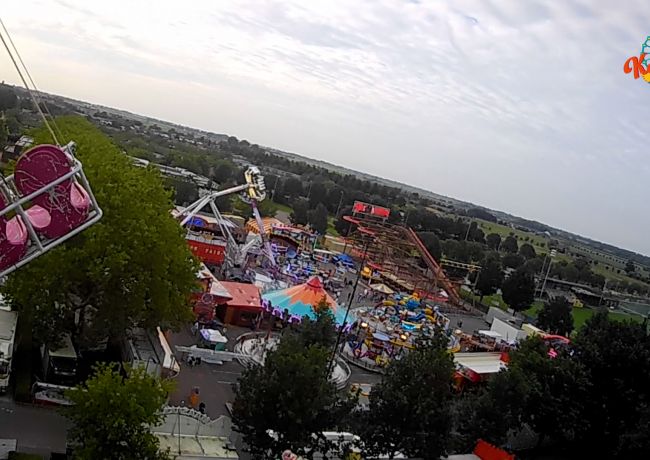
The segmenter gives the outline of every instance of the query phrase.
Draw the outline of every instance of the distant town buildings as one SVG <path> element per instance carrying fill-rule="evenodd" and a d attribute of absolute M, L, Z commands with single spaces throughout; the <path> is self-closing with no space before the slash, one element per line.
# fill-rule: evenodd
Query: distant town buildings
<path fill-rule="evenodd" d="M 182 180 L 196 184 L 199 192 L 199 196 L 203 196 L 211 191 L 212 186 L 212 182 L 209 178 L 192 172 L 184 168 L 168 166 L 152 162 L 148 160 L 131 156 L 129 156 L 134 165 L 145 168 L 151 165 L 157 168 L 163 176 Z"/>

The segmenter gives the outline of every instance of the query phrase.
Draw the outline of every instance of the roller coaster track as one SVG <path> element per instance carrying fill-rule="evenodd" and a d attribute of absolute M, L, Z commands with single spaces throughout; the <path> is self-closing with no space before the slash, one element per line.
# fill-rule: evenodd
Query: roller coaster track
<path fill-rule="evenodd" d="M 452 304 L 459 306 L 463 304 L 453 283 L 449 280 L 441 267 L 431 255 L 415 232 L 410 228 L 401 227 L 409 240 L 415 245 L 418 251 L 425 262 L 434 275 L 437 280 L 447 293 Z"/>

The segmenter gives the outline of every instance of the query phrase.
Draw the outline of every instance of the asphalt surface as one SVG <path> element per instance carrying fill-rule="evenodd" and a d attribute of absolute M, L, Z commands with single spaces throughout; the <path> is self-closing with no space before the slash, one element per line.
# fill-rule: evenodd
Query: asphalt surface
<path fill-rule="evenodd" d="M 70 427 L 70 423 L 55 408 L 43 408 L 16 404 L 7 396 L 0 398 L 0 438 L 11 439 L 17 439 L 17 450 L 26 453 L 32 453 L 47 456 L 52 452 L 65 453 L 67 431 Z"/>

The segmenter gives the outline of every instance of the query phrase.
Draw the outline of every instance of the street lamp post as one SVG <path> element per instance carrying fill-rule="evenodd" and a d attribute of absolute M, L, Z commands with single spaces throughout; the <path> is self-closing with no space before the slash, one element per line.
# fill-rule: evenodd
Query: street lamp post
<path fill-rule="evenodd" d="M 346 323 L 351 307 L 352 303 L 354 300 L 356 292 L 361 276 L 367 257 L 367 251 L 370 244 L 372 240 L 368 239 L 364 244 L 364 248 L 363 255 L 360 268 L 358 270 L 357 275 L 349 301 L 346 310 L 343 320 L 343 322 L 339 328 L 336 341 L 328 366 L 328 370 L 327 375 L 329 376 L 332 371 L 333 365 L 343 332 L 344 326 Z"/>

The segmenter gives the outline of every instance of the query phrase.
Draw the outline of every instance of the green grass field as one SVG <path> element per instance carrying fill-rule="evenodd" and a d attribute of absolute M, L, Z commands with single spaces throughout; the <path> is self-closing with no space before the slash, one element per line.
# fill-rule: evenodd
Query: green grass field
<path fill-rule="evenodd" d="M 582 327 L 587 320 L 596 312 L 592 309 L 584 307 L 582 308 L 573 308 L 572 312 L 574 323 L 574 327 L 576 330 Z M 609 316 L 612 320 L 619 321 L 630 319 L 637 322 L 642 322 L 643 318 L 636 315 L 631 315 L 621 312 L 613 312 L 609 311 Z M 539 304 L 533 306 L 523 312 L 526 314 L 533 317 L 537 317 L 537 314 L 542 307 L 541 302 Z"/>
<path fill-rule="evenodd" d="M 546 252 L 545 250 L 539 251 L 539 249 L 546 249 L 547 245 L 547 241 L 545 237 L 533 234 L 533 233 L 523 231 L 511 228 L 507 226 L 479 219 L 474 219 L 485 234 L 494 233 L 498 234 L 503 238 L 508 237 L 511 233 L 517 237 L 520 245 L 525 242 L 525 239 L 528 238 L 528 240 L 535 248 L 537 252 Z"/>
<path fill-rule="evenodd" d="M 335 218 L 336 217 L 328 216 L 328 221 L 327 234 L 333 236 L 340 236 L 338 232 L 334 226 Z"/>
<path fill-rule="evenodd" d="M 292 208 L 286 205 L 273 202 L 274 207 L 276 207 L 278 211 L 282 211 L 288 213 L 286 214 L 291 214 L 292 210 Z"/>

